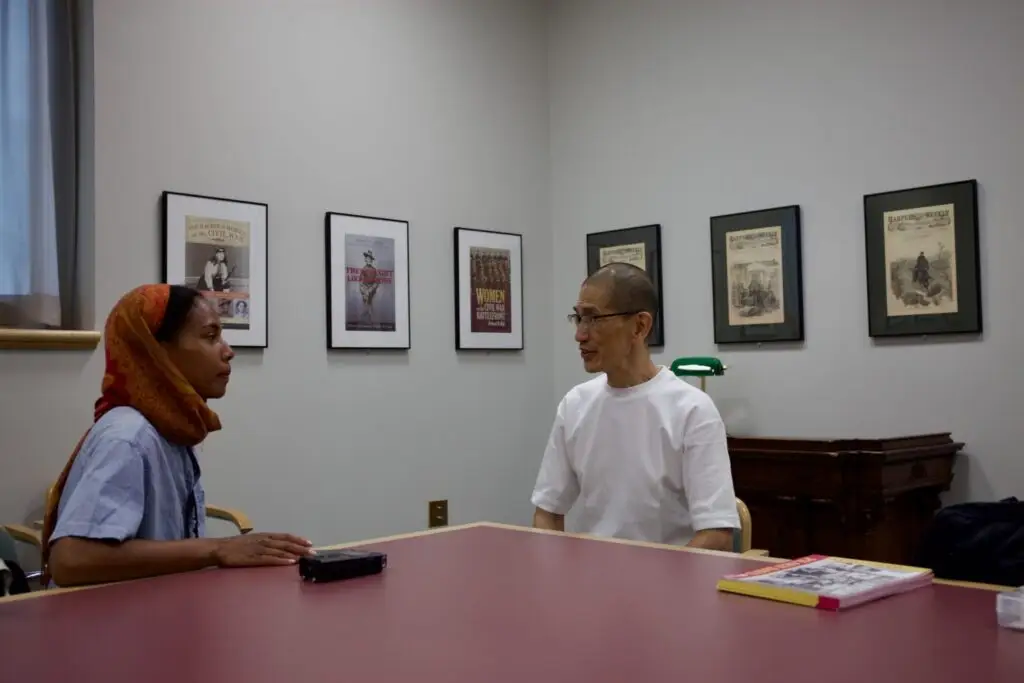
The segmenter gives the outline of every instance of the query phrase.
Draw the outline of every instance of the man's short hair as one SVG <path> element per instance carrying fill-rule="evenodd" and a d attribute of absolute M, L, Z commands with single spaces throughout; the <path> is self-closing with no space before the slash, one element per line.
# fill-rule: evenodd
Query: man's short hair
<path fill-rule="evenodd" d="M 613 309 L 607 312 L 648 312 L 656 320 L 658 308 L 658 296 L 653 282 L 645 270 L 631 264 L 617 262 L 608 264 L 598 269 L 585 280 L 585 284 L 592 284 L 606 287 L 609 294 L 609 305 Z"/>

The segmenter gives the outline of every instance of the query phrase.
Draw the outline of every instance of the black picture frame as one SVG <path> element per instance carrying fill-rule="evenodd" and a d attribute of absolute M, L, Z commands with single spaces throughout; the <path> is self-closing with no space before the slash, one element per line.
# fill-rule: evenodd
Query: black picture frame
<path fill-rule="evenodd" d="M 804 325 L 801 232 L 801 213 L 799 204 L 714 216 L 710 220 L 714 341 L 716 345 L 752 343 L 799 342 L 804 341 Z M 743 254 L 744 245 L 752 244 L 768 251 L 756 256 Z M 752 281 L 745 283 L 730 279 L 730 261 L 738 276 L 749 277 Z M 762 277 L 768 277 L 767 289 L 760 285 Z M 782 263 L 777 266 L 772 263 L 780 258 Z M 762 257 L 770 254 L 776 255 L 766 260 Z"/>
<path fill-rule="evenodd" d="M 406 351 L 411 348 L 411 257 L 409 241 L 410 228 L 407 220 L 352 213 L 327 211 L 324 220 L 325 261 L 326 340 L 327 350 Z M 359 300 L 361 291 L 350 297 L 350 284 L 361 286 L 361 281 L 349 281 L 347 270 L 372 264 L 360 264 L 353 259 L 366 256 L 364 250 L 371 252 L 376 281 L 386 285 L 386 279 L 390 271 L 392 317 L 388 316 L 385 302 L 385 319 L 374 321 L 372 313 L 367 323 L 372 327 L 362 327 L 362 313 L 354 320 L 348 316 L 348 304 Z M 348 244 L 346 237 L 353 237 L 353 245 Z M 382 329 L 372 329 L 374 324 L 382 325 Z M 348 253 L 351 245 L 356 251 Z M 378 273 L 384 271 L 383 280 Z M 378 253 L 372 254 L 375 245 Z M 380 296 L 379 289 L 374 296 Z"/>
<path fill-rule="evenodd" d="M 983 329 L 977 180 L 960 181 L 864 195 L 865 247 L 869 337 L 876 338 L 919 335 L 980 334 Z M 889 238 L 888 224 L 909 224 L 913 217 L 900 221 L 900 217 L 916 209 L 923 214 L 910 228 L 892 229 L 890 234 L 929 231 L 919 237 Z M 951 207 L 953 215 L 943 218 L 945 207 Z M 952 268 L 941 265 L 952 258 Z M 918 259 L 913 258 L 911 251 L 919 251 Z M 950 252 L 947 242 L 954 246 Z"/>
<path fill-rule="evenodd" d="M 613 249 L 643 246 L 643 267 L 655 286 L 658 298 L 658 309 L 653 326 L 648 339 L 648 345 L 653 348 L 660 348 L 665 346 L 665 331 L 662 270 L 661 224 L 648 224 L 638 226 L 586 234 L 587 266 L 588 276 L 607 263 L 616 261 Z M 633 262 L 634 258 L 628 257 L 622 262 Z M 605 258 L 601 258 L 604 251 Z"/>
<path fill-rule="evenodd" d="M 205 296 L 214 300 L 220 313 L 224 339 L 234 348 L 267 349 L 269 345 L 269 209 L 268 203 L 202 194 L 168 191 L 161 194 L 161 282 L 169 284 L 183 284 L 201 289 Z M 238 277 L 234 266 L 225 279 L 245 282 L 244 289 L 206 290 L 199 281 L 203 278 L 196 269 L 194 247 L 198 243 L 213 249 L 244 249 L 244 278 Z M 245 225 L 246 247 L 231 243 L 232 226 Z M 224 234 L 218 235 L 217 227 L 203 228 L 204 221 L 224 221 Z M 204 241 L 189 240 L 189 232 L 201 232 L 205 229 L 209 232 Z"/>
<path fill-rule="evenodd" d="M 455 227 L 453 231 L 454 249 L 454 285 L 455 347 L 457 351 L 522 351 L 525 347 L 524 317 L 523 254 L 523 235 L 518 233 Z M 483 304 L 495 310 L 480 310 L 476 293 L 481 287 L 473 278 L 473 260 L 478 254 L 487 259 L 486 252 L 494 252 L 499 260 L 497 283 L 505 285 L 499 289 L 483 287 L 500 293 L 492 303 Z M 507 282 L 503 282 L 500 271 L 502 259 L 507 259 L 506 268 Z M 487 330 L 487 316 L 492 316 L 496 329 Z"/>

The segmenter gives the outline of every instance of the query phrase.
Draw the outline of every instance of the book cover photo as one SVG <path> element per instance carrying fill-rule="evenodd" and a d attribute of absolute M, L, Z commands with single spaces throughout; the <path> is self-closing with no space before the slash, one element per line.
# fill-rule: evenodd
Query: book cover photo
<path fill-rule="evenodd" d="M 251 249 L 250 224 L 246 222 L 215 217 L 186 215 L 185 244 L 186 284 L 198 289 L 215 307 L 218 312 L 222 326 L 226 329 L 250 330 L 250 265 Z"/>
<path fill-rule="evenodd" d="M 512 321 L 510 265 L 511 253 L 508 249 L 491 248 L 472 246 L 470 250 L 470 308 L 472 316 L 471 329 L 472 333 L 512 333 Z"/>

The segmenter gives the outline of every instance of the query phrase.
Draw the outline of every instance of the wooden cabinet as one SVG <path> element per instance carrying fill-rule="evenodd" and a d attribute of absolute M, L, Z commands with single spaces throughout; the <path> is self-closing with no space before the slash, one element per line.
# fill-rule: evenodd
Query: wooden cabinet
<path fill-rule="evenodd" d="M 955 459 L 965 444 L 952 441 L 949 432 L 888 439 L 819 439 L 728 437 L 735 492 L 750 508 L 753 528 L 753 548 L 766 549 L 774 557 L 791 558 L 816 553 L 898 563 L 911 563 L 921 536 L 940 505 L 939 494 L 950 487 Z"/>

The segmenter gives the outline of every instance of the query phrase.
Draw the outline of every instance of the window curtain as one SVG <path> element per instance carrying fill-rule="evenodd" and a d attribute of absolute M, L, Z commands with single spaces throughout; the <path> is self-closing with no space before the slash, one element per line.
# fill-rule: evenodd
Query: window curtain
<path fill-rule="evenodd" d="M 71 329 L 77 322 L 76 297 L 77 233 L 77 122 L 75 0 L 0 0 L 0 327 Z"/>

